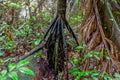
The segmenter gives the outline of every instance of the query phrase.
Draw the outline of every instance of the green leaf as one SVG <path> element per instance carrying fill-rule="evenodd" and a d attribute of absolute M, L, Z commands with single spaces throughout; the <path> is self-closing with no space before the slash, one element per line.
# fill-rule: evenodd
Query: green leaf
<path fill-rule="evenodd" d="M 77 46 L 76 49 L 84 49 L 86 47 L 82 46 Z"/>
<path fill-rule="evenodd" d="M 0 60 L 1 65 L 4 61 L 3 59 L 0 59 Z"/>
<path fill-rule="evenodd" d="M 1 36 L 0 39 L 0 40 L 2 43 L 5 38 L 5 36 Z"/>
<path fill-rule="evenodd" d="M 94 51 L 93 54 L 96 55 L 101 55 L 103 53 L 101 52 Z"/>
<path fill-rule="evenodd" d="M 82 46 L 80 45 L 75 48 L 75 52 L 80 52 L 80 51 L 85 49 L 85 45 Z"/>
<path fill-rule="evenodd" d="M 82 75 L 78 75 L 75 79 L 76 80 L 80 80 L 81 76 Z"/>
<path fill-rule="evenodd" d="M 108 80 L 110 78 L 111 78 L 109 74 L 107 73 L 105 73 L 104 76 L 105 79 Z"/>
<path fill-rule="evenodd" d="M 85 80 L 89 80 L 86 78 L 82 79 Z"/>
<path fill-rule="evenodd" d="M 90 72 L 88 71 L 83 71 L 83 75 L 85 76 L 89 76 Z"/>
<path fill-rule="evenodd" d="M 8 75 L 12 80 L 18 80 L 18 76 L 16 72 L 9 72 Z"/>
<path fill-rule="evenodd" d="M 80 2 L 81 1 L 77 0 L 76 1 L 77 8 L 79 6 Z"/>
<path fill-rule="evenodd" d="M 79 71 L 79 68 L 75 67 L 72 67 L 69 71 L 70 74 L 72 74 L 77 71 Z"/>
<path fill-rule="evenodd" d="M 98 78 L 94 77 L 93 76 L 93 80 L 100 80 Z"/>
<path fill-rule="evenodd" d="M 97 72 L 95 72 L 91 74 L 91 77 L 94 77 L 99 75 L 101 73 Z"/>
<path fill-rule="evenodd" d="M 35 42 L 35 45 L 38 45 L 41 41 L 41 39 L 37 39 Z"/>
<path fill-rule="evenodd" d="M 74 58 L 76 59 L 73 60 L 74 64 L 78 65 L 77 64 L 79 63 L 79 59 Z"/>
<path fill-rule="evenodd" d="M 93 56 L 93 55 L 90 51 L 87 55 L 86 53 L 86 57 L 89 58 Z"/>
<path fill-rule="evenodd" d="M 119 73 L 115 73 L 115 77 L 116 77 L 120 78 L 120 74 Z"/>
<path fill-rule="evenodd" d="M 93 56 L 98 60 L 100 60 L 100 58 L 96 55 Z"/>
<path fill-rule="evenodd" d="M 25 74 L 34 75 L 34 73 L 31 69 L 24 67 L 20 68 L 19 67 L 19 71 Z"/>
<path fill-rule="evenodd" d="M 3 61 L 6 62 L 7 62 L 15 60 L 15 58 L 7 58 L 7 59 Z"/>
<path fill-rule="evenodd" d="M 8 65 L 8 70 L 11 71 L 14 69 L 15 69 L 16 65 L 15 63 L 12 63 Z"/>
<path fill-rule="evenodd" d="M 7 80 L 7 76 L 0 76 L 0 80 Z"/>
<path fill-rule="evenodd" d="M 41 50 L 35 55 L 38 57 L 42 57 L 43 54 Z"/>
<path fill-rule="evenodd" d="M 15 8 L 17 9 L 21 6 L 15 3 L 10 2 L 12 3 L 7 3 L 8 7 Z"/>
<path fill-rule="evenodd" d="M 28 60 L 23 60 L 21 61 L 17 64 L 17 68 L 21 67 L 30 63 L 29 62 Z"/>
<path fill-rule="evenodd" d="M 105 59 L 110 60 L 110 57 L 108 56 L 105 57 L 107 58 Z"/>
<path fill-rule="evenodd" d="M 2 76 L 5 76 L 7 72 L 7 70 L 3 70 L 0 72 Z"/>
<path fill-rule="evenodd" d="M 36 16 L 32 16 L 33 21 L 36 21 Z"/>
<path fill-rule="evenodd" d="M 81 72 L 77 71 L 74 72 L 70 74 L 75 75 L 81 74 Z"/>
<path fill-rule="evenodd" d="M 0 49 L 0 56 L 3 56 L 3 53 Z"/>

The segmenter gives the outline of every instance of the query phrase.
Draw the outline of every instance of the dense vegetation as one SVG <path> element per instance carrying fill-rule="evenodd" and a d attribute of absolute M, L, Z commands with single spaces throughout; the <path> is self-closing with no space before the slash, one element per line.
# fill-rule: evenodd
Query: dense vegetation
<path fill-rule="evenodd" d="M 119 80 L 120 78 L 120 66 L 119 68 L 120 62 L 120 37 L 119 39 L 120 31 L 119 27 L 120 17 L 120 0 L 18 0 L 0 0 L 0 80 Z"/>

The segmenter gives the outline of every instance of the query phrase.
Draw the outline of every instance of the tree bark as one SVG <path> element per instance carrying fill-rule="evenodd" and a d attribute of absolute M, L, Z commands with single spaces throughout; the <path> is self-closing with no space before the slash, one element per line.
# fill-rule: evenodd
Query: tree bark
<path fill-rule="evenodd" d="M 115 45 L 116 45 L 119 52 L 120 54 L 120 35 L 119 37 L 120 33 L 120 28 L 119 30 L 120 23 L 119 25 L 120 19 L 120 15 L 118 15 L 114 12 L 120 11 L 120 10 L 116 9 L 116 7 L 112 6 L 113 4 L 113 2 L 112 3 L 109 1 L 110 6 L 106 5 L 103 6 L 101 10 L 102 14 L 101 15 L 102 24 L 103 22 L 104 31 L 107 37 L 112 40 Z M 108 6 L 111 10 L 111 15 L 107 8 Z M 113 17 L 114 18 L 116 22 L 114 22 Z M 111 17 L 112 14 L 113 18 Z M 114 4 L 118 4 L 116 3 L 114 3 Z"/>
<path fill-rule="evenodd" d="M 64 20 L 66 16 L 66 14 L 65 16 L 66 12 L 66 6 L 67 0 L 58 0 L 57 3 L 57 16 L 61 16 Z"/>

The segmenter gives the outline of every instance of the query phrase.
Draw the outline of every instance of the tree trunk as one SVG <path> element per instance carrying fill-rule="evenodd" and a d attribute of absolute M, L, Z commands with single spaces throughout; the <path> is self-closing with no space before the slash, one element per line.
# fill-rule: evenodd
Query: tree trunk
<path fill-rule="evenodd" d="M 57 3 L 57 16 L 61 16 L 64 20 L 66 16 L 66 4 L 67 0 L 58 0 Z"/>
<path fill-rule="evenodd" d="M 109 1 L 110 6 L 106 5 L 104 5 L 101 9 L 101 13 L 103 13 L 99 16 L 101 16 L 101 20 L 103 24 L 103 28 L 105 33 L 108 38 L 112 40 L 115 45 L 116 45 L 119 52 L 120 54 L 120 35 L 119 37 L 120 33 L 120 29 L 119 28 L 120 24 L 119 25 L 118 23 L 120 23 L 120 19 L 120 15 L 118 15 L 114 12 L 116 12 L 120 11 L 120 10 L 116 9 L 115 5 L 114 7 L 113 4 L 117 4 L 118 3 L 111 2 Z M 110 13 L 107 8 L 108 6 L 110 8 L 112 13 L 111 14 L 112 14 L 114 18 L 117 23 L 118 24 L 116 25 L 115 26 L 116 23 L 112 20 L 114 19 L 110 16 Z M 118 26 L 118 28 L 115 27 Z"/>
<path fill-rule="evenodd" d="M 113 38 L 112 36 L 113 43 L 114 41 L 118 49 L 120 55 L 120 14 L 117 14 L 117 12 L 120 12 L 120 4 L 116 3 L 111 3 L 111 5 L 114 4 L 116 4 L 112 6 L 112 8 L 113 16 L 114 16 L 119 28 L 117 29 L 115 29 L 115 25 L 113 24 L 113 32 L 112 30 L 113 34 Z M 117 7 L 114 6 L 117 5 L 119 6 L 119 10 Z M 110 22 L 114 23 L 112 21 Z"/>
<path fill-rule="evenodd" d="M 116 19 L 114 18 L 113 11 L 112 12 L 113 8 L 112 6 L 111 8 L 111 4 L 109 0 L 103 0 L 105 1 L 97 0 L 90 0 L 90 2 L 86 7 L 88 6 L 86 13 L 82 22 L 81 27 L 80 27 L 82 32 L 83 38 L 85 42 L 86 46 L 86 53 L 88 50 L 88 52 L 92 50 L 98 51 L 103 53 L 103 59 L 101 57 L 100 61 L 99 59 L 100 63 L 97 67 L 96 69 L 101 70 L 103 70 L 103 67 L 104 69 L 103 74 L 104 76 L 104 71 L 105 71 L 112 75 L 112 73 L 116 72 L 116 71 L 120 71 L 120 70 L 118 70 L 119 68 L 118 64 L 116 63 L 119 63 L 118 58 L 119 60 L 119 55 L 117 51 L 116 53 L 116 49 L 113 43 L 115 43 L 117 46 L 119 50 L 120 48 L 119 49 L 120 44 L 119 33 L 120 35 L 119 25 L 117 23 Z M 113 65 L 118 68 L 111 71 L 111 68 L 106 68 L 108 67 L 104 68 L 104 66 L 105 65 L 101 65 L 104 64 L 104 63 L 104 61 L 106 65 L 112 67 Z M 110 60 L 109 60 L 105 58 L 104 57 L 105 55 L 106 57 L 106 50 L 110 57 Z M 85 70 L 90 69 L 92 68 L 88 67 L 86 68 L 85 69 Z M 87 60 L 85 64 L 88 64 Z M 90 62 L 90 65 L 94 65 L 92 64 Z M 84 70 L 84 65 L 83 68 Z M 109 3 L 109 7 L 108 5 Z M 114 29 L 114 33 L 113 31 Z M 105 62 L 106 61 L 108 62 Z M 117 64 L 114 64 L 115 63 Z"/>

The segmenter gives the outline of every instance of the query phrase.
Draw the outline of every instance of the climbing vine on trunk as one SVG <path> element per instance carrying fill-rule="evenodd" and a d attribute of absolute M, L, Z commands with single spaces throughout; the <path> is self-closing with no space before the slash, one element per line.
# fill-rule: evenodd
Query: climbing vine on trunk
<path fill-rule="evenodd" d="M 104 76 L 105 72 L 109 72 L 107 73 L 112 74 L 114 71 L 116 67 L 118 72 L 119 72 L 119 68 L 118 64 L 120 64 L 115 55 L 118 55 L 114 46 L 113 42 L 109 39 L 106 36 L 103 29 L 103 25 L 101 21 L 102 20 L 100 16 L 100 11 L 101 11 L 100 9 L 102 8 L 98 8 L 101 6 L 98 6 L 98 3 L 100 3 L 100 0 L 90 0 L 88 5 L 89 7 L 86 12 L 86 15 L 85 15 L 82 23 L 80 29 L 81 27 L 81 30 L 83 37 L 84 40 L 86 45 L 87 45 L 88 52 L 91 51 L 95 50 L 98 51 L 102 52 L 103 53 L 103 57 L 99 58 L 101 59 L 95 62 L 94 60 L 94 62 L 97 67 L 96 69 L 99 70 L 103 70 L 102 73 L 102 77 Z M 87 65 L 92 65 L 92 64 L 88 62 L 92 61 L 92 59 L 89 59 L 89 61 L 86 61 L 85 65 L 83 65 L 85 70 L 89 69 L 89 66 Z M 106 52 L 107 52 L 110 58 L 109 60 L 105 58 L 106 54 Z M 109 66 L 109 68 L 106 67 Z M 87 53 L 87 50 L 86 51 Z"/>

